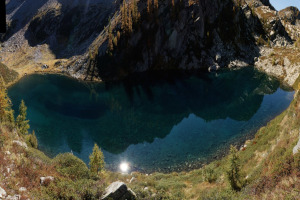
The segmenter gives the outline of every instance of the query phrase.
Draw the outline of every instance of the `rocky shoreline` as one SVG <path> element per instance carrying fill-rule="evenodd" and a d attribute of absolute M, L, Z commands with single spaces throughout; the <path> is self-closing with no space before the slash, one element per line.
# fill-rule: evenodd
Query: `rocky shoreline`
<path fill-rule="evenodd" d="M 291 87 L 293 87 L 298 78 L 300 74 L 300 70 L 299 66 L 300 64 L 297 60 L 293 60 L 291 59 L 295 58 L 300 60 L 299 55 L 300 57 L 300 50 L 298 50 L 293 46 L 288 46 L 286 47 L 281 47 L 276 49 L 272 48 L 263 47 L 260 51 L 261 52 L 261 56 L 257 59 L 254 65 L 255 67 L 256 68 L 268 74 L 276 77 Z"/>

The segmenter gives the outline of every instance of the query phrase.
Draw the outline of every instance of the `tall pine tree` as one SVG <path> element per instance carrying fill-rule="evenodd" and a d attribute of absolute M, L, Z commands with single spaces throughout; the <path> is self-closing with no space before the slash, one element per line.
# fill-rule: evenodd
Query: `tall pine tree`
<path fill-rule="evenodd" d="M 113 49 L 113 36 L 111 26 L 111 21 L 109 18 L 109 23 L 107 31 L 108 31 L 108 43 L 107 50 L 109 55 L 112 55 Z"/>
<path fill-rule="evenodd" d="M 133 24 L 137 24 L 138 21 L 140 17 L 140 13 L 138 12 L 138 8 L 137 1 L 135 0 L 133 0 L 132 7 L 132 14 Z"/>
<path fill-rule="evenodd" d="M 92 154 L 89 156 L 90 162 L 89 161 L 90 171 L 93 173 L 97 174 L 102 171 L 104 170 L 105 163 L 104 160 L 104 156 L 101 150 L 96 143 L 95 143 Z"/>
<path fill-rule="evenodd" d="M 158 0 L 154 0 L 154 8 L 157 12 L 158 8 Z"/>
<path fill-rule="evenodd" d="M 32 134 L 28 135 L 28 141 L 29 143 L 32 147 L 37 149 L 38 145 L 38 143 L 35 133 L 35 131 L 33 131 Z"/>
<path fill-rule="evenodd" d="M 128 33 L 132 33 L 132 14 L 131 9 L 128 9 Z"/>
<path fill-rule="evenodd" d="M 8 122 L 12 124 L 10 125 L 14 125 L 14 112 L 11 107 L 11 102 L 7 94 L 7 90 L 6 89 L 4 80 L 2 76 L 0 76 L 0 121 L 3 122 Z"/>
<path fill-rule="evenodd" d="M 20 105 L 19 108 L 19 114 L 16 121 L 17 125 L 17 129 L 18 128 L 20 133 L 23 135 L 27 135 L 28 133 L 28 129 L 30 128 L 29 124 L 29 120 L 25 119 L 27 118 L 27 108 L 25 104 L 24 100 L 22 100 Z"/>
<path fill-rule="evenodd" d="M 240 191 L 242 187 L 242 184 L 240 172 L 240 162 L 239 158 L 237 154 L 238 151 L 237 151 L 236 147 L 235 147 L 231 145 L 230 150 L 229 158 L 228 160 L 229 164 L 227 174 L 228 179 L 232 189 L 236 191 Z"/>
<path fill-rule="evenodd" d="M 149 15 L 152 11 L 152 0 L 147 0 L 147 12 Z"/>

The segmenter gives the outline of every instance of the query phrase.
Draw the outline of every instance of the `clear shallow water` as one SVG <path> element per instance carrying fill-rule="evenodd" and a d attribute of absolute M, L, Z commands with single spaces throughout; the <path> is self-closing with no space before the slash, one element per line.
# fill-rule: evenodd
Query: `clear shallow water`
<path fill-rule="evenodd" d="M 39 143 L 39 148 L 51 157 L 63 152 L 72 152 L 88 163 L 88 157 L 91 152 L 95 142 L 103 149 L 108 169 L 117 170 L 120 163 L 125 160 L 130 163 L 132 169 L 146 172 L 157 171 L 169 171 L 193 168 L 218 156 L 223 154 L 230 144 L 236 144 L 252 136 L 256 130 L 287 108 L 293 98 L 294 92 L 281 89 L 278 81 L 250 68 L 246 68 L 238 71 L 224 71 L 218 74 L 208 74 L 200 76 L 186 76 L 182 77 L 171 75 L 159 77 L 155 75 L 140 75 L 138 80 L 129 80 L 117 83 L 83 83 L 66 77 L 55 75 L 32 75 L 25 77 L 8 90 L 16 111 L 21 100 L 24 99 L 28 108 L 28 116 L 32 130 L 35 130 Z"/>

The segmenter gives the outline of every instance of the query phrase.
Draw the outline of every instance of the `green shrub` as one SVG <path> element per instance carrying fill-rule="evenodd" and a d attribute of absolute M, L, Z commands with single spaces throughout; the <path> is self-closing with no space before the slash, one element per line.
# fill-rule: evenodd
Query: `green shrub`
<path fill-rule="evenodd" d="M 299 172 L 300 172 L 300 152 L 298 152 L 298 153 L 294 155 L 294 163 L 293 167 Z"/>
<path fill-rule="evenodd" d="M 27 144 L 28 144 L 32 147 L 36 149 L 37 149 L 38 145 L 38 143 L 34 130 L 31 135 L 30 133 L 26 138 Z"/>
<path fill-rule="evenodd" d="M 18 73 L 15 71 L 8 68 L 7 66 L 0 62 L 0 74 L 3 78 L 5 82 L 5 84 L 7 84 L 13 81 L 18 77 Z"/>
<path fill-rule="evenodd" d="M 32 158 L 33 160 L 37 160 L 45 164 L 51 164 L 52 160 L 41 151 L 38 150 L 33 148 L 29 148 L 26 152 L 28 157 Z"/>
<path fill-rule="evenodd" d="M 272 59 L 272 65 L 275 66 L 276 64 L 276 58 L 274 56 Z"/>
<path fill-rule="evenodd" d="M 267 45 L 267 42 L 264 40 L 262 35 L 260 35 L 260 36 L 257 40 L 257 45 L 262 46 Z"/>
<path fill-rule="evenodd" d="M 97 174 L 102 171 L 104 171 L 105 162 L 104 161 L 104 156 L 101 150 L 95 142 L 92 154 L 89 156 L 90 160 L 90 164 L 89 162 L 90 167 L 90 171 L 95 174 Z"/>
<path fill-rule="evenodd" d="M 207 166 L 203 171 L 204 180 L 210 183 L 215 182 L 217 179 L 217 177 L 215 173 L 213 168 L 211 166 Z"/>
<path fill-rule="evenodd" d="M 25 104 L 24 100 L 22 100 L 20 105 L 19 108 L 19 114 L 16 121 L 17 122 L 17 126 L 19 130 L 19 132 L 23 135 L 27 135 L 28 133 L 29 127 L 30 129 L 29 120 L 27 120 L 27 108 Z"/>
<path fill-rule="evenodd" d="M 80 199 L 89 200 L 100 199 L 104 190 L 104 188 L 102 184 L 91 180 L 89 179 L 82 179 L 78 181 L 72 181 L 68 179 L 58 179 L 55 183 L 51 183 L 46 187 L 42 187 L 41 191 L 37 192 L 38 193 L 34 196 L 38 199 L 75 199 L 82 200 Z"/>
<path fill-rule="evenodd" d="M 300 38 L 298 38 L 294 44 L 296 48 L 300 48 Z"/>
<path fill-rule="evenodd" d="M 56 156 L 53 160 L 53 162 L 56 166 L 57 171 L 63 175 L 69 177 L 74 180 L 78 179 L 89 178 L 89 172 L 88 168 L 84 162 L 77 157 L 70 153 L 63 153 L 65 154 L 60 154 Z"/>
<path fill-rule="evenodd" d="M 237 147 L 231 146 L 230 149 L 230 153 L 228 157 L 228 165 L 227 175 L 231 188 L 236 191 L 240 191 L 243 185 L 240 169 L 240 161 L 238 156 L 238 152 L 236 148 Z"/>
<path fill-rule="evenodd" d="M 211 189 L 213 190 L 202 191 L 201 194 L 201 198 L 199 199 L 216 200 L 228 200 L 241 199 L 245 199 L 243 198 L 238 198 L 238 193 L 235 192 L 235 191 L 227 189 Z"/>

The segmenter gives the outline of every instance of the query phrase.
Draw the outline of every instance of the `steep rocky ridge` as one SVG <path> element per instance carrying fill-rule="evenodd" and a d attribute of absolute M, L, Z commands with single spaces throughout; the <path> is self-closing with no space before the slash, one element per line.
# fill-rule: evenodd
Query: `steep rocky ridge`
<path fill-rule="evenodd" d="M 260 69 L 272 75 L 279 77 L 283 80 L 290 85 L 294 85 L 298 82 L 297 79 L 299 76 L 299 72 L 300 58 L 299 60 L 300 52 L 299 44 L 298 46 L 300 35 L 300 28 L 299 19 L 300 17 L 298 8 L 293 7 L 289 7 L 278 12 L 276 11 L 271 11 L 273 15 L 280 19 L 281 23 L 284 27 L 285 30 L 289 35 L 292 40 L 295 41 L 294 45 L 280 45 L 281 40 L 277 40 L 275 47 L 265 46 L 259 50 L 261 55 L 259 59 L 255 62 L 255 66 Z"/>
<path fill-rule="evenodd" d="M 63 72 L 80 79 L 91 80 L 99 80 L 118 79 L 131 73 L 152 70 L 182 69 L 189 70 L 193 69 L 215 71 L 222 67 L 241 67 L 255 64 L 257 57 L 265 56 L 263 48 L 284 47 L 291 47 L 295 36 L 288 33 L 281 16 L 272 6 L 268 0 L 244 0 L 234 1 L 230 0 L 174 1 L 159 1 L 158 6 L 152 13 L 147 13 L 147 0 L 138 0 L 138 10 L 141 16 L 138 23 L 134 25 L 132 33 L 124 35 L 121 24 L 120 1 L 91 0 L 91 1 L 44 0 L 37 3 L 32 0 L 7 0 L 8 19 L 8 31 L 5 35 L 1 35 L 1 61 L 9 67 L 16 70 L 21 76 L 27 73 L 40 72 Z M 108 36 L 109 25 L 115 38 L 120 31 L 121 35 L 111 54 L 107 54 Z M 128 1 L 127 5 L 131 5 L 134 1 Z M 300 74 L 296 72 L 295 77 Z"/>
<path fill-rule="evenodd" d="M 285 27 L 292 39 L 297 40 L 300 36 L 300 13 L 297 7 L 288 7 L 278 12 L 279 15 L 282 23 Z"/>
<path fill-rule="evenodd" d="M 289 22 L 290 24 L 300 26 L 300 13 L 298 9 L 299 8 L 293 7 L 288 7 L 284 9 L 279 11 L 279 14 L 280 18 L 286 22 Z"/>

